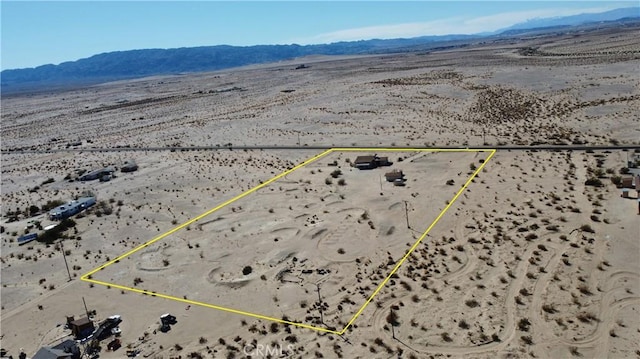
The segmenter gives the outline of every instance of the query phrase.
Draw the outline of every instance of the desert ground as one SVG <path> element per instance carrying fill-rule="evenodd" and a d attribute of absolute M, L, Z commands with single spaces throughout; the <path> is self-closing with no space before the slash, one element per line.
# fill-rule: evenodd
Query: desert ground
<path fill-rule="evenodd" d="M 640 46 L 637 27 L 606 28 L 574 33 L 558 33 L 476 43 L 462 48 L 337 58 L 321 56 L 210 73 L 166 76 L 116 82 L 62 91 L 2 96 L 1 347 L 16 358 L 21 349 L 31 358 L 39 348 L 72 337 L 64 326 L 67 316 L 83 317 L 86 303 L 96 322 L 119 313 L 123 348 L 107 352 L 104 340 L 100 358 L 123 358 L 133 348 L 146 358 L 234 358 L 289 357 L 302 358 L 573 357 L 618 358 L 640 357 L 640 225 L 636 190 L 626 199 L 611 181 L 638 156 L 640 141 Z M 75 225 L 52 245 L 34 241 L 19 247 L 17 237 L 53 223 L 43 210 L 56 200 L 68 201 L 85 193 L 95 194 L 99 204 L 73 218 Z M 324 151 L 310 147 L 396 147 L 393 151 L 334 151 L 228 204 L 221 205 Z M 77 180 L 79 171 L 120 165 L 133 158 L 140 170 L 121 174 L 107 182 Z M 557 150 L 499 150 L 489 159 L 490 152 L 418 151 L 409 148 L 544 145 L 568 146 Z M 159 294 L 332 330 L 347 328 L 342 335 L 170 299 Z M 350 165 L 356 156 L 377 154 L 391 159 L 392 166 L 360 171 Z M 222 208 L 128 255 L 124 254 L 216 207 Z M 402 169 L 407 179 L 403 187 L 384 180 L 385 172 Z M 166 333 L 160 331 L 159 316 L 165 313 L 175 314 L 178 322 Z M 571 150 L 570 145 L 621 145 L 631 149 Z M 107 286 L 79 280 L 84 274 L 108 262 L 115 262 L 90 276 Z M 437 218 L 436 223 L 386 282 L 393 269 Z M 239 149 L 235 146 L 300 146 L 296 149 Z M 217 146 L 221 149 L 175 150 L 192 146 Z"/>

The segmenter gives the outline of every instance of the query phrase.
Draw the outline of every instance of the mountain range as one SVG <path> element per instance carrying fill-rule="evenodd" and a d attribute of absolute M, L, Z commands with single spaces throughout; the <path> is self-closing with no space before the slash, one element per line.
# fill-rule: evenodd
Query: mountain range
<path fill-rule="evenodd" d="M 64 62 L 58 65 L 49 64 L 33 68 L 4 70 L 0 73 L 2 94 L 38 89 L 73 86 L 158 75 L 212 71 L 248 65 L 273 62 L 311 55 L 346 55 L 369 54 L 431 49 L 474 39 L 516 35 L 524 32 L 548 28 L 569 27 L 592 23 L 618 21 L 629 19 L 640 19 L 640 7 L 631 7 L 612 10 L 607 12 L 541 19 L 532 19 L 495 32 L 471 35 L 458 35 L 426 36 L 404 39 L 378 39 L 343 42 L 315 45 L 280 45 L 230 46 L 226 45 L 165 49 L 145 49 L 104 53 L 75 61 Z"/>

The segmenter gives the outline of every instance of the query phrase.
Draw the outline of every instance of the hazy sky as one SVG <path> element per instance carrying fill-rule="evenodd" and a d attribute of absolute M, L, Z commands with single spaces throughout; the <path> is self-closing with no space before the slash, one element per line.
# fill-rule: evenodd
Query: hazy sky
<path fill-rule="evenodd" d="M 32 67 L 74 60 L 105 52 L 145 48 L 171 48 L 227 44 L 243 46 L 261 44 L 309 44 L 377 38 L 411 37 L 424 35 L 465 34 L 496 30 L 532 18 L 570 15 L 587 12 L 599 12 L 622 7 L 637 6 L 637 1 L 626 2 L 616 1 L 505 1 L 501 2 L 479 1 L 306 1 L 277 2 L 273 1 L 201 1 L 197 2 L 149 1 L 2 1 L 0 2 L 1 24 L 1 69 Z"/>

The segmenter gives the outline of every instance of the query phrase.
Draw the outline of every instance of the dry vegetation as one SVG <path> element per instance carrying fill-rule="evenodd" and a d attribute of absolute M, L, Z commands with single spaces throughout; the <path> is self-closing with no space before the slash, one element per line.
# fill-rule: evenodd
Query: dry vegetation
<path fill-rule="evenodd" d="M 337 59 L 309 58 L 304 69 L 294 69 L 301 61 L 205 74 L 136 80 L 58 92 L 2 97 L 2 346 L 15 356 L 21 346 L 29 354 L 65 335 L 64 315 L 81 315 L 83 297 L 98 319 L 121 313 L 123 343 L 150 358 L 246 357 L 248 349 L 271 345 L 294 357 L 357 358 L 380 357 L 633 357 L 640 345 L 640 273 L 637 218 L 634 200 L 623 200 L 612 183 L 631 151 L 502 151 L 497 153 L 342 337 L 160 298 L 158 293 L 255 312 L 285 320 L 341 329 L 390 272 L 401 257 L 486 158 L 486 153 L 389 153 L 394 166 L 408 174 L 405 188 L 383 181 L 386 168 L 358 172 L 347 163 L 358 153 L 336 152 L 286 176 L 95 274 L 93 278 L 146 291 L 145 295 L 79 281 L 78 276 L 316 155 L 318 151 L 253 150 L 18 153 L 25 149 L 254 145 L 462 146 L 512 144 L 638 144 L 638 49 L 634 31 L 599 30 L 587 33 L 523 39 L 517 43 L 498 42 L 445 51 Z M 63 242 L 16 244 L 17 237 L 50 224 L 43 212 L 82 193 L 95 193 L 100 203 L 68 224 Z M 138 172 L 120 173 L 110 182 L 81 182 L 76 179 L 84 171 L 108 165 L 118 166 L 131 157 L 141 166 Z M 167 311 L 179 317 L 168 333 L 159 332 L 159 316 Z M 122 358 L 123 352 L 102 352 L 102 358 Z M 64 249 L 72 280 L 68 279 L 62 256 Z M 404 223 L 407 208 L 411 229 Z"/>

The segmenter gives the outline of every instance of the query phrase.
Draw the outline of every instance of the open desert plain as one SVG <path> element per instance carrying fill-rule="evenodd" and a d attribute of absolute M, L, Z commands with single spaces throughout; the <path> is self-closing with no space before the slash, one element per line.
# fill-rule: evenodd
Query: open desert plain
<path fill-rule="evenodd" d="M 66 319 L 89 316 L 95 325 L 114 315 L 120 315 L 119 331 L 100 339 L 79 342 L 83 351 L 98 345 L 101 359 L 139 355 L 146 358 L 529 358 L 640 358 L 640 177 L 626 190 L 615 186 L 638 173 L 640 158 L 640 24 L 622 26 L 529 35 L 392 54 L 343 57 L 317 56 L 209 73 L 152 77 L 62 90 L 2 95 L 1 346 L 13 358 L 74 338 Z M 88 194 L 98 203 L 64 222 L 49 219 L 50 208 Z M 112 166 L 113 177 L 82 181 L 81 174 Z M 39 240 L 18 244 L 18 237 L 38 232 Z M 170 313 L 177 321 L 162 328 L 160 315 Z M 137 171 L 121 172 L 126 161 L 137 163 Z M 108 345 L 118 339 L 122 346 L 114 351 Z M 361 169 L 364 160 L 375 168 Z"/>

